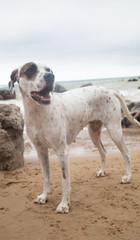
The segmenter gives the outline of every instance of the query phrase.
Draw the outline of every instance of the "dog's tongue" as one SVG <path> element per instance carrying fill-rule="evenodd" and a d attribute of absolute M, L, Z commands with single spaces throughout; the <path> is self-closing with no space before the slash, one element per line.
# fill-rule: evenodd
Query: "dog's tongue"
<path fill-rule="evenodd" d="M 37 101 L 48 100 L 50 99 L 50 93 L 46 93 L 48 92 L 42 94 L 38 92 L 33 92 L 32 94 L 31 92 L 31 97 L 32 95 L 33 99 Z"/>
<path fill-rule="evenodd" d="M 49 104 L 50 102 L 51 94 L 50 96 L 51 88 L 47 87 L 44 88 L 44 89 L 39 92 L 34 91 L 30 93 L 33 100 L 34 100 L 41 104 Z"/>

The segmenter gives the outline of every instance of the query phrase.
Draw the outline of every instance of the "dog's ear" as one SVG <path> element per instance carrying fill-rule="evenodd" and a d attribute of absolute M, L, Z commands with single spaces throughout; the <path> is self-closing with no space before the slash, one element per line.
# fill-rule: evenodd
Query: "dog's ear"
<path fill-rule="evenodd" d="M 18 69 L 14 69 L 16 70 L 13 70 L 10 77 L 11 79 L 12 80 L 8 83 L 9 87 L 10 94 L 13 95 L 14 91 L 14 84 L 15 82 L 19 82 L 18 75 Z"/>
<path fill-rule="evenodd" d="M 17 80 L 18 83 L 18 69 L 14 69 L 16 70 L 13 70 L 10 77 L 11 78 L 11 82 L 12 80 L 14 84 Z"/>

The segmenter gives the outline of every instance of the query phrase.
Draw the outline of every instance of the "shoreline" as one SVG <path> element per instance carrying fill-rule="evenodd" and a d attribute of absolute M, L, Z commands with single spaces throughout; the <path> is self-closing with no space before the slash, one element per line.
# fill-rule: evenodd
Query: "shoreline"
<path fill-rule="evenodd" d="M 85 156 L 90 157 L 99 156 L 99 154 L 98 150 L 94 145 L 92 142 L 88 133 L 88 129 L 84 128 L 79 134 L 77 137 L 76 142 L 69 145 L 69 154 L 70 158 L 76 157 L 79 158 L 80 156 L 87 157 Z M 135 127 L 127 128 L 123 128 L 123 135 L 127 148 L 128 146 L 129 151 L 134 150 L 139 148 L 140 142 L 140 128 L 133 126 Z M 101 135 L 101 139 L 105 149 L 106 149 L 107 154 L 110 154 L 119 152 L 118 148 L 116 146 L 112 141 L 106 129 L 104 128 L 103 127 Z M 24 153 L 25 161 L 37 161 L 38 158 L 34 147 L 27 135 L 24 132 L 25 145 L 25 149 Z M 57 158 L 54 151 L 51 149 L 49 149 L 49 153 L 50 159 L 55 159 Z"/>

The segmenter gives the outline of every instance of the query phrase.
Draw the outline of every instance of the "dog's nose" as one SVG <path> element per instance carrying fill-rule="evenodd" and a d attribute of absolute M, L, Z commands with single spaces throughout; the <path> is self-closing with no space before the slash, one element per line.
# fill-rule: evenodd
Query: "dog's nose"
<path fill-rule="evenodd" d="M 54 82 L 54 74 L 52 73 L 45 73 L 44 76 L 44 78 L 48 86 L 52 85 Z"/>

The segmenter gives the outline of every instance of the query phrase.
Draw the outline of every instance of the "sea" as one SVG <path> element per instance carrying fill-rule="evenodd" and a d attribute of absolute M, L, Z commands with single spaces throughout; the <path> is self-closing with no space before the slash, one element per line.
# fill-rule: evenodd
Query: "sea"
<path fill-rule="evenodd" d="M 62 81 L 56 82 L 64 87 L 68 90 L 81 87 L 83 85 L 91 83 L 93 85 L 98 86 L 102 86 L 106 87 L 110 89 L 118 90 L 125 98 L 126 100 L 135 102 L 139 102 L 140 100 L 140 77 L 136 76 L 132 77 L 128 77 L 112 78 L 108 78 L 92 79 L 78 80 L 66 81 Z M 17 99 L 5 100 L 0 100 L 0 103 L 3 104 L 15 104 L 20 107 L 22 113 L 24 114 L 23 102 L 22 101 L 21 95 L 19 89 L 18 84 L 15 84 L 16 98 Z M 7 85 L 0 85 L 0 89 L 8 89 L 8 82 Z M 128 81 L 131 79 L 137 79 L 137 81 Z"/>

